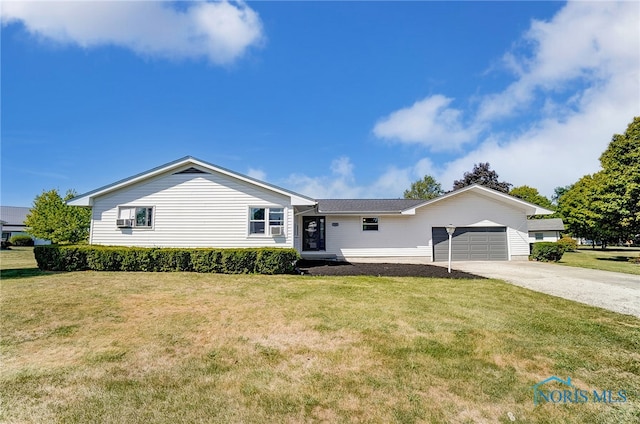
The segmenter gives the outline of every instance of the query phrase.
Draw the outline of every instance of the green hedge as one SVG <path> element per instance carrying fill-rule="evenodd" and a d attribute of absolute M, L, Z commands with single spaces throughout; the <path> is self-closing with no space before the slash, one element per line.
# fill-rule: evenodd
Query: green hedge
<path fill-rule="evenodd" d="M 34 240 L 28 235 L 13 235 L 9 240 L 10 244 L 14 246 L 34 246 Z"/>
<path fill-rule="evenodd" d="M 575 252 L 577 249 L 577 241 L 572 238 L 568 236 L 563 236 L 558 242 L 563 248 L 565 252 Z"/>
<path fill-rule="evenodd" d="M 531 259 L 538 261 L 549 262 L 558 262 L 562 257 L 565 250 L 564 246 L 557 242 L 538 242 L 533 244 Z"/>
<path fill-rule="evenodd" d="M 92 245 L 75 246 L 48 245 L 34 247 L 34 253 L 39 269 L 47 271 L 76 271 L 85 270 L 108 271 L 136 271 L 157 272 L 180 271 L 208 273 L 244 274 L 250 273 L 269 274 L 281 274 L 292 273 L 299 258 L 297 251 L 288 248 L 208 249 L 154 248 L 99 246 Z"/>

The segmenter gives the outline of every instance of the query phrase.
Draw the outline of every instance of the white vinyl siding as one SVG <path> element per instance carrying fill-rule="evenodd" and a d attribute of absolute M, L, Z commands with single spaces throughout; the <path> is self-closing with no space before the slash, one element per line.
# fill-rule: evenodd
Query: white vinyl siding
<path fill-rule="evenodd" d="M 378 217 L 378 231 L 362 231 L 362 217 L 345 215 L 339 216 L 333 216 L 327 216 L 326 237 L 326 253 L 335 255 L 341 258 L 394 257 L 426 257 L 430 256 L 427 245 L 428 239 L 426 231 L 416 225 L 415 216 L 398 216 L 386 215 Z"/>
<path fill-rule="evenodd" d="M 285 225 L 289 227 L 293 221 L 293 210 L 288 196 L 218 173 L 204 174 L 176 174 L 172 172 L 163 174 L 109 194 L 96 198 L 93 207 L 93 218 L 90 240 L 91 244 L 163 247 L 293 247 L 293 228 L 284 228 L 283 237 L 250 237 L 248 233 L 249 222 L 248 211 L 250 207 L 281 207 Z M 115 228 L 120 206 L 153 205 L 153 229 L 142 231 Z"/>
<path fill-rule="evenodd" d="M 340 258 L 411 257 L 432 260 L 433 247 L 432 242 L 432 227 L 444 227 L 451 224 L 461 227 L 485 227 L 489 226 L 506 227 L 508 258 L 529 256 L 527 219 L 523 211 L 499 201 L 473 192 L 467 192 L 417 209 L 415 215 L 379 215 L 379 231 L 362 231 L 362 216 L 327 215 L 326 253 L 335 255 Z"/>

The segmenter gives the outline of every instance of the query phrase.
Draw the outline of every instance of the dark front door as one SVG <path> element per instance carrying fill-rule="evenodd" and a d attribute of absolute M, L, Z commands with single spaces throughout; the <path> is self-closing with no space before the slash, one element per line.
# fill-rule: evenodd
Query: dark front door
<path fill-rule="evenodd" d="M 325 217 L 319 217 L 302 217 L 303 229 L 303 251 L 325 251 Z"/>

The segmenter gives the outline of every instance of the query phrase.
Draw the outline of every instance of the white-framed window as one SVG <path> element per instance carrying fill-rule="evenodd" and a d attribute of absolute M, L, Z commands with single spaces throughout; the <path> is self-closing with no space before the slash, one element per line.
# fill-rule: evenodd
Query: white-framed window
<path fill-rule="evenodd" d="M 535 240 L 539 241 L 544 240 L 544 234 L 542 233 L 535 233 Z"/>
<path fill-rule="evenodd" d="M 151 206 L 121 206 L 119 208 L 117 224 L 118 227 L 143 228 L 153 228 L 154 208 Z"/>
<path fill-rule="evenodd" d="M 277 236 L 285 236 L 285 231 L 284 223 L 285 217 L 284 207 L 251 207 L 249 210 L 249 234 L 252 235 Z"/>
<path fill-rule="evenodd" d="M 362 220 L 362 230 L 365 231 L 378 231 L 379 229 L 379 218 L 377 217 L 363 217 Z"/>

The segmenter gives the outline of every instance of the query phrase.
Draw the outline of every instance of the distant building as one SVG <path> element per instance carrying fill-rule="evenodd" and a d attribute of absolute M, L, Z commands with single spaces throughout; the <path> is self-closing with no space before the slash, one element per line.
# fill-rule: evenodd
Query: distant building
<path fill-rule="evenodd" d="M 2 221 L 2 240 L 7 241 L 12 237 L 18 235 L 29 235 L 26 231 L 26 227 L 25 223 L 26 217 L 30 210 L 30 208 L 26 207 L 4 206 L 0 206 L 0 221 Z M 36 245 L 50 244 L 51 241 L 33 238 Z"/>
<path fill-rule="evenodd" d="M 550 219 L 532 219 L 527 222 L 528 226 L 529 238 L 529 243 L 542 242 L 556 242 L 562 237 L 562 233 L 566 230 L 562 219 L 558 218 L 552 218 Z"/>

